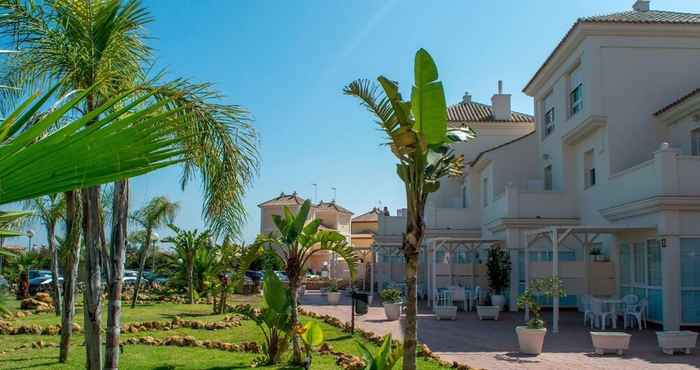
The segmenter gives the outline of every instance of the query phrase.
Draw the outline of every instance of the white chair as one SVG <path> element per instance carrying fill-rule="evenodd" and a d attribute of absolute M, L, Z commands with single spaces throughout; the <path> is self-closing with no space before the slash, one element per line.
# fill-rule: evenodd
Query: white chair
<path fill-rule="evenodd" d="M 633 307 L 630 311 L 625 311 L 624 316 L 625 314 L 625 322 L 627 322 L 627 318 L 634 319 L 638 325 L 638 330 L 642 330 L 642 327 L 647 328 L 646 312 L 648 307 L 648 301 L 645 297 L 639 301 L 639 303 Z M 634 321 L 631 325 L 634 326 Z"/>
<path fill-rule="evenodd" d="M 452 295 L 450 290 L 443 290 L 438 293 L 436 306 L 434 308 L 435 315 L 438 320 L 445 319 L 456 320 L 457 307 L 453 303 Z"/>
<path fill-rule="evenodd" d="M 615 317 L 616 316 L 615 312 L 609 310 L 609 308 L 604 305 L 602 301 L 594 298 L 591 298 L 591 310 L 593 315 L 594 321 L 601 329 L 601 330 L 605 330 L 606 326 L 608 320 L 610 320 L 613 328 L 616 328 Z"/>
<path fill-rule="evenodd" d="M 464 287 L 454 286 L 449 288 L 452 296 L 452 301 L 459 309 L 460 305 L 462 310 L 465 310 L 466 306 L 467 306 L 466 301 L 466 297 Z"/>
<path fill-rule="evenodd" d="M 592 327 L 595 317 L 595 316 L 592 310 L 591 303 L 591 296 L 589 295 L 583 295 L 581 298 L 581 310 L 583 311 L 584 315 L 584 327 L 588 322 Z"/>
<path fill-rule="evenodd" d="M 623 316 L 624 328 L 628 328 L 627 314 L 625 313 L 634 311 L 635 306 L 639 303 L 639 297 L 633 294 L 629 294 L 622 297 L 623 307 L 621 314 Z"/>

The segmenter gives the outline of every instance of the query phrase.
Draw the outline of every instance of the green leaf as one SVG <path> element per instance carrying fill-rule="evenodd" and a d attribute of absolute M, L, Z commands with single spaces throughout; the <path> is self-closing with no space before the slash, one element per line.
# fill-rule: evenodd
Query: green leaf
<path fill-rule="evenodd" d="M 314 347 L 320 346 L 324 341 L 324 336 L 323 331 L 319 323 L 314 321 L 310 321 L 304 325 L 305 332 L 300 336 L 304 342 L 309 346 Z"/>
<path fill-rule="evenodd" d="M 287 290 L 274 272 L 269 270 L 265 272 L 263 282 L 263 294 L 265 302 L 270 309 L 278 313 L 286 313 L 290 306 L 289 294 Z"/>
<path fill-rule="evenodd" d="M 441 82 L 437 81 L 438 75 L 437 68 L 432 58 L 427 51 L 421 49 L 416 53 L 415 62 L 415 84 L 412 90 L 411 103 L 411 108 L 415 122 L 413 127 L 416 132 L 423 133 L 428 145 L 441 144 L 446 142 L 447 138 L 446 134 L 447 130 L 447 108 L 445 99 L 443 86 Z"/>

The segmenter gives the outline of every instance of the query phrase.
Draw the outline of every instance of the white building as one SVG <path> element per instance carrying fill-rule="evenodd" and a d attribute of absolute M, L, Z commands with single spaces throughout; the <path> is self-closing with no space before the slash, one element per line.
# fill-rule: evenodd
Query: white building
<path fill-rule="evenodd" d="M 682 325 L 700 325 L 700 211 L 700 59 L 700 14 L 650 10 L 648 1 L 637 1 L 631 11 L 578 19 L 522 91 L 534 99 L 536 132 L 520 136 L 484 151 L 482 138 L 462 146 L 479 148 L 462 179 L 446 180 L 450 184 L 432 197 L 425 221 L 428 226 L 420 282 L 426 292 L 448 284 L 471 283 L 474 279 L 484 287 L 483 269 L 469 264 L 469 247 L 499 241 L 511 251 L 512 268 L 510 294 L 511 307 L 529 278 L 554 274 L 563 279 L 568 295 L 554 305 L 576 305 L 581 294 L 618 295 L 632 293 L 649 300 L 649 319 L 662 324 L 665 330 L 676 330 Z M 376 247 L 388 247 L 401 238 L 403 216 L 381 217 Z M 382 281 L 382 259 L 377 260 L 377 281 Z M 590 249 L 602 250 L 602 257 L 591 258 Z M 444 236 L 457 238 L 445 244 Z M 456 189 L 463 189 L 462 199 Z"/>

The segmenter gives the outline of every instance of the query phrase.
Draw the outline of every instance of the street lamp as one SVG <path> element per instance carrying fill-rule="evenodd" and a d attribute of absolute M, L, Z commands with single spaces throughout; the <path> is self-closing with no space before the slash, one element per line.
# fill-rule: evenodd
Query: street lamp
<path fill-rule="evenodd" d="M 154 231 L 155 232 L 152 232 L 151 238 L 153 245 L 152 267 L 152 273 L 155 273 L 156 269 L 156 260 L 158 249 L 158 244 L 157 244 L 160 239 L 160 237 L 158 233 Z"/>
<path fill-rule="evenodd" d="M 35 234 L 33 230 L 29 229 L 26 231 L 26 235 L 28 238 L 28 250 L 31 251 L 32 249 L 32 239 Z"/>

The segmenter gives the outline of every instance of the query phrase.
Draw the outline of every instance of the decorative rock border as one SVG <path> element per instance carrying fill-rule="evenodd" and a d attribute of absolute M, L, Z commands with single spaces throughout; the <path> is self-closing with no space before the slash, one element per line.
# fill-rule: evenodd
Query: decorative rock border
<path fill-rule="evenodd" d="M 461 370 L 477 370 L 465 364 L 461 364 L 455 361 L 451 363 L 441 359 L 431 351 L 427 345 L 421 344 L 418 349 L 417 356 L 433 361 L 445 367 Z M 300 307 L 298 311 L 302 315 L 321 320 L 327 324 L 338 328 L 345 332 L 351 332 L 351 323 L 344 323 L 336 317 L 329 315 L 324 315 L 318 314 L 312 311 L 308 311 L 304 310 Z M 375 334 L 356 327 L 355 332 L 359 333 L 363 338 L 377 345 L 382 345 L 382 337 Z M 394 344 L 401 344 L 397 341 L 394 341 Z"/>
<path fill-rule="evenodd" d="M 154 321 L 138 322 L 122 325 L 121 330 L 124 333 L 136 333 L 146 331 L 163 330 L 167 331 L 179 328 L 186 328 L 197 329 L 214 330 L 227 329 L 241 326 L 242 318 L 238 316 L 228 315 L 223 318 L 223 321 L 213 322 L 208 322 L 196 320 L 184 320 L 177 316 L 171 321 Z"/>
<path fill-rule="evenodd" d="M 192 336 L 169 336 L 162 339 L 158 339 L 151 336 L 144 337 L 132 337 L 122 342 L 123 345 L 130 345 L 139 344 L 155 346 L 167 346 L 188 347 L 214 349 L 231 352 L 261 353 L 261 347 L 255 342 L 230 343 L 214 340 L 198 340 Z"/>
<path fill-rule="evenodd" d="M 51 336 L 59 334 L 61 329 L 61 325 L 51 325 L 44 327 L 36 324 L 15 326 L 11 323 L 6 321 L 0 321 L 0 335 L 20 335 L 24 334 L 41 335 L 51 335 Z M 72 330 L 74 333 L 82 331 L 80 325 L 74 323 Z"/>

